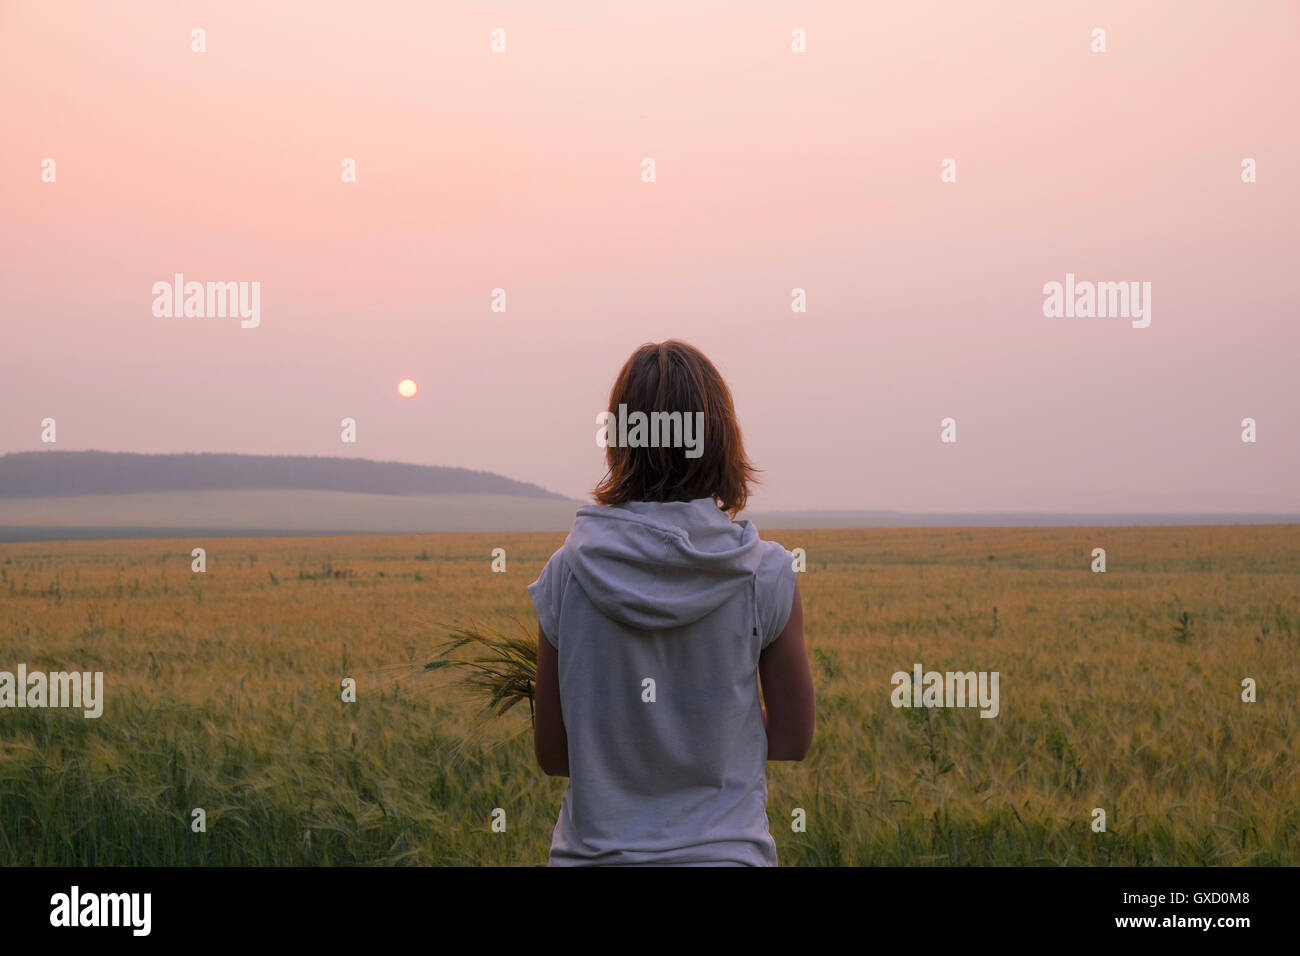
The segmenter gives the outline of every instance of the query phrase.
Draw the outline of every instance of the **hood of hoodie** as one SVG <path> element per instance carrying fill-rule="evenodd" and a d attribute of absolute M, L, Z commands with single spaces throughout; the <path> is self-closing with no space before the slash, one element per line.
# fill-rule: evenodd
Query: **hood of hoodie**
<path fill-rule="evenodd" d="M 756 597 L 756 576 L 762 557 L 762 542 L 755 527 L 746 520 L 733 521 L 712 499 L 704 498 L 685 502 L 634 502 L 616 506 L 586 506 L 579 509 L 564 548 L 572 573 L 590 601 L 607 617 L 636 629 L 649 630 L 676 628 L 696 622 L 742 594 L 753 608 Z"/>

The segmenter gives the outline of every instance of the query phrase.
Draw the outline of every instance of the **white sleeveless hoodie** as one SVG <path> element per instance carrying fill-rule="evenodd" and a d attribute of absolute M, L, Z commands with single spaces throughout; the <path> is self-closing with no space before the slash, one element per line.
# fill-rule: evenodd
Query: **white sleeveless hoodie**
<path fill-rule="evenodd" d="M 730 519 L 710 498 L 683 502 L 645 502 L 580 508 L 568 539 L 529 588 L 543 631 L 558 652 L 561 707 L 568 740 L 570 780 L 552 836 L 551 866 L 593 864 L 777 865 L 766 813 L 766 743 L 756 677 L 759 654 L 780 634 L 788 620 L 794 592 L 793 555 L 774 542 L 761 540 L 750 521 Z"/>

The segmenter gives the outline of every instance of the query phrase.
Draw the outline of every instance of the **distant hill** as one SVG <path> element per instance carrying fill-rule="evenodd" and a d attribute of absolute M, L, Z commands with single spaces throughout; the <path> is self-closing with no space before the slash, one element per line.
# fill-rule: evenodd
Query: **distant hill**
<path fill-rule="evenodd" d="M 500 531 L 561 531 L 570 527 L 579 502 L 530 484 L 482 471 L 351 458 L 200 453 L 159 455 L 92 451 L 50 451 L 0 455 L 0 541 L 109 538 Z"/>
<path fill-rule="evenodd" d="M 516 481 L 493 473 L 456 468 L 337 457 L 252 455 L 212 453 L 146 454 L 93 451 L 50 451 L 8 453 L 0 457 L 0 498 L 130 494 L 146 492 L 260 490 L 305 490 L 405 496 L 462 494 L 491 495 L 564 500 L 564 497 L 532 484 Z"/>

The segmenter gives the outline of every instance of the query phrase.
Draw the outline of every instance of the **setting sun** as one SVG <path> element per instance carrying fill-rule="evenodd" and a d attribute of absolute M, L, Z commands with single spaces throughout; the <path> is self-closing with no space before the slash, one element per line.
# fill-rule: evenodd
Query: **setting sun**
<path fill-rule="evenodd" d="M 405 398 L 412 398 L 418 393 L 418 385 L 414 380 L 407 378 L 399 382 L 397 387 L 400 395 Z"/>

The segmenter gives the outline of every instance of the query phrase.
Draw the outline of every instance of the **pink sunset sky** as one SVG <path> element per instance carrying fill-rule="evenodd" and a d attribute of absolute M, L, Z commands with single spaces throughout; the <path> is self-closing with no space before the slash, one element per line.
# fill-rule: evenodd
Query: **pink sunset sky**
<path fill-rule="evenodd" d="M 1300 5 L 1294 2 L 716 3 L 498 2 L 5 2 L 0 8 L 0 452 L 41 449 L 335 455 L 485 469 L 583 498 L 603 472 L 594 419 L 622 362 L 640 343 L 678 336 L 705 350 L 731 384 L 750 455 L 765 472 L 755 509 L 882 508 L 915 511 L 1300 511 L 1300 243 Z M 261 325 L 245 330 L 237 319 L 155 318 L 152 287 L 180 272 L 189 280 L 261 282 Z M 1043 286 L 1069 273 L 1081 280 L 1151 282 L 1151 327 L 1138 330 L 1125 318 L 1045 318 Z M 341 418 L 357 419 L 358 443 L 340 442 Z M 957 444 L 939 442 L 942 418 L 957 419 Z M 57 446 L 40 443 L 40 422 L 57 420 Z M 1244 417 L 1258 422 L 1258 442 L 1240 441 Z M 806 289 L 807 313 L 791 312 L 793 288 Z M 494 288 L 506 289 L 508 311 L 490 311 Z M 943 159 L 956 160 L 956 182 L 940 182 Z M 408 401 L 395 388 L 407 376 L 421 387 Z M 1245 157 L 1256 160 L 1258 182 L 1242 183 Z M 342 182 L 343 158 L 355 158 L 357 182 Z M 644 157 L 656 161 L 657 182 L 641 182 Z M 1091 52 L 1093 28 L 1106 30 L 1106 52 Z M 791 52 L 794 29 L 806 30 L 807 52 Z M 505 30 L 506 52 L 492 53 L 492 30 Z M 191 51 L 193 29 L 205 30 L 206 52 Z M 41 181 L 44 159 L 55 160 L 56 181 Z"/>

